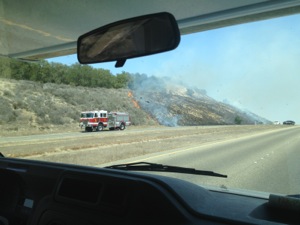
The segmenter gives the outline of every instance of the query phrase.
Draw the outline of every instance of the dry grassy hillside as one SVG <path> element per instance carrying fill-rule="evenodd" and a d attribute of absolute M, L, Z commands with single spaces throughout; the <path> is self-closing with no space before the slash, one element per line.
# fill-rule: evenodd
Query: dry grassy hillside
<path fill-rule="evenodd" d="M 200 125 L 220 125 L 268 123 L 268 121 L 254 114 L 242 111 L 234 107 L 217 101 L 198 90 L 187 89 L 183 87 L 171 87 L 175 90 L 170 90 L 166 86 L 152 88 L 148 85 L 140 85 L 132 91 L 129 89 L 117 89 L 78 87 L 68 85 L 48 83 L 41 83 L 29 81 L 19 81 L 7 79 L 0 79 L 0 135 L 10 135 L 12 132 L 20 135 L 44 132 L 71 131 L 79 131 L 79 116 L 81 111 L 100 109 L 111 111 L 124 111 L 130 113 L 132 125 L 151 125 L 182 126 L 191 125 L 195 126 Z M 236 118 L 240 119 L 238 124 Z"/>
<path fill-rule="evenodd" d="M 134 125 L 156 125 L 159 123 L 145 112 L 137 105 L 131 92 L 126 89 L 111 89 L 99 88 L 77 87 L 48 83 L 44 84 L 30 81 L 19 81 L 7 79 L 0 79 L 0 127 L 2 135 L 13 132 L 20 134 L 30 134 L 39 132 L 67 131 L 79 131 L 78 123 L 80 112 L 84 110 L 102 109 L 110 111 L 125 111 L 130 113 Z"/>

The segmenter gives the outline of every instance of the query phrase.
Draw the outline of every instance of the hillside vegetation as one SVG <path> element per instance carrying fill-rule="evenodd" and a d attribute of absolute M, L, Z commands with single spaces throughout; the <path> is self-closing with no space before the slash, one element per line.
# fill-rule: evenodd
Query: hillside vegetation
<path fill-rule="evenodd" d="M 130 77 L 128 73 L 123 72 L 119 74 L 114 75 L 108 70 L 98 68 L 94 68 L 88 65 L 83 65 L 76 63 L 70 66 L 65 65 L 60 63 L 50 63 L 44 60 L 34 63 L 29 63 L 20 61 L 13 59 L 0 57 L 0 77 L 18 80 L 25 80 L 36 81 L 42 83 L 46 83 L 67 84 L 73 86 L 99 87 L 110 88 L 115 88 L 115 89 L 127 87 Z"/>
<path fill-rule="evenodd" d="M 132 101 L 132 93 L 127 89 L 88 88 L 86 87 L 74 87 L 69 85 L 48 83 L 45 84 L 31 81 L 19 81 L 1 78 L 0 81 L 0 125 L 1 131 L 19 131 L 31 133 L 36 131 L 71 130 L 79 130 L 79 120 L 80 112 L 86 110 L 102 109 L 110 111 L 125 111 L 130 113 L 133 125 L 154 125 L 159 124 L 150 115 L 135 105 L 135 102 Z"/>
<path fill-rule="evenodd" d="M 205 90 L 196 88 L 187 88 L 182 85 L 174 84 L 164 78 L 150 77 L 144 74 L 130 74 L 125 72 L 115 75 L 111 74 L 110 71 L 77 64 L 71 66 L 43 61 L 36 63 L 26 63 L 0 57 L 0 128 L 3 133 L 10 131 L 28 134 L 42 131 L 47 132 L 60 130 L 67 131 L 79 130 L 79 116 L 81 111 L 91 110 L 124 111 L 130 113 L 132 125 L 164 125 L 168 126 L 205 125 L 221 125 L 266 123 L 270 122 L 252 113 L 243 111 L 232 106 L 215 100 L 208 96 Z"/>

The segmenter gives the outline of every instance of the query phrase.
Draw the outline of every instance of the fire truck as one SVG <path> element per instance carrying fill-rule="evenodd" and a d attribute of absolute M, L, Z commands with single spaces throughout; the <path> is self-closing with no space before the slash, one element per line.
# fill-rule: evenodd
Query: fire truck
<path fill-rule="evenodd" d="M 118 129 L 123 130 L 128 126 L 132 124 L 131 123 L 130 118 L 128 113 L 122 112 L 110 112 L 108 115 L 108 126 L 110 130 Z"/>
<path fill-rule="evenodd" d="M 80 126 L 82 130 L 84 127 L 85 131 L 87 131 L 91 132 L 92 131 L 101 131 L 105 128 L 109 128 L 111 130 L 116 130 L 114 129 L 123 130 L 128 126 L 131 125 L 129 114 L 124 112 L 111 112 L 109 113 L 105 110 L 94 110 L 92 111 L 87 111 L 81 112 L 80 121 L 79 127 Z"/>

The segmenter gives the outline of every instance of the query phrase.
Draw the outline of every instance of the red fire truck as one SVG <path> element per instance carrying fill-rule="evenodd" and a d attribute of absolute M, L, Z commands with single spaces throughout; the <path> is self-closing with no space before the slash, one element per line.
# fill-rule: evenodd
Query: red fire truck
<path fill-rule="evenodd" d="M 86 131 L 101 131 L 106 127 L 112 130 L 116 129 L 123 130 L 128 126 L 131 125 L 129 114 L 124 112 L 111 112 L 109 113 L 105 110 L 94 110 L 92 111 L 87 111 L 81 112 L 80 121 L 80 122 L 79 126 Z"/>
<path fill-rule="evenodd" d="M 87 111 L 81 112 L 80 121 L 79 127 L 80 125 L 80 127 L 85 129 L 85 131 L 102 131 L 106 126 L 107 128 L 108 120 L 108 112 L 104 110 L 98 110 L 100 111 L 93 110 L 95 111 Z"/>

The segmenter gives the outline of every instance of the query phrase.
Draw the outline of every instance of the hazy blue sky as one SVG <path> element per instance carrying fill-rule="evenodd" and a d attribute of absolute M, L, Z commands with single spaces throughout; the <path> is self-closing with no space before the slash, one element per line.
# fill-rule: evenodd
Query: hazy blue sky
<path fill-rule="evenodd" d="M 300 15 L 286 17 L 240 25 L 189 35 L 182 36 L 181 43 L 176 50 L 158 55 L 128 60 L 123 68 L 114 68 L 114 63 L 94 64 L 93 67 L 108 69 L 114 74 L 124 71 L 132 73 L 143 73 L 160 77 L 169 77 L 173 80 L 181 81 L 189 85 L 207 90 L 208 95 L 220 101 L 227 100 L 234 104 L 248 109 L 253 112 L 270 120 L 277 120 L 282 121 L 290 119 L 300 123 L 300 76 Z M 48 60 L 68 64 L 77 62 L 76 55 Z"/>

